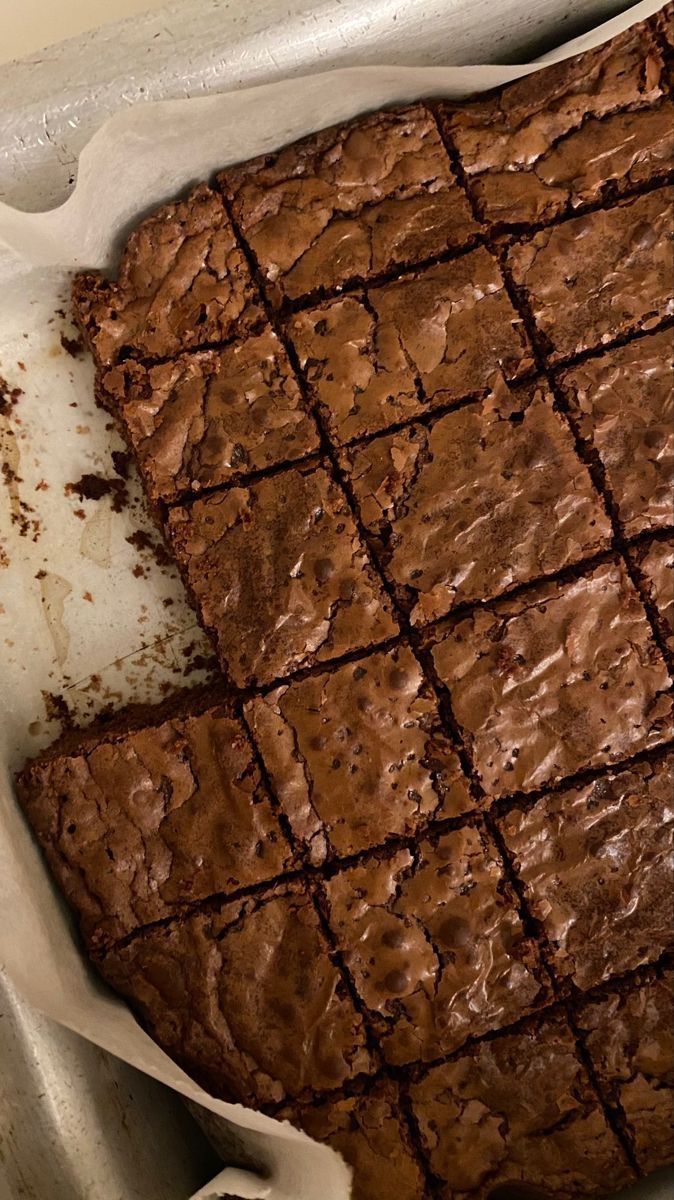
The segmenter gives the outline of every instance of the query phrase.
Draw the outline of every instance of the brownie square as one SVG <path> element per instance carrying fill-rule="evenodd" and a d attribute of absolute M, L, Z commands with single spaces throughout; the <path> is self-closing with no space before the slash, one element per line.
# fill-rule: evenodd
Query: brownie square
<path fill-rule="evenodd" d="M 516 1021 L 547 997 L 547 985 L 535 945 L 526 936 L 495 850 L 484 831 L 468 826 L 422 842 L 412 851 L 406 849 L 367 860 L 339 873 L 327 881 L 328 919 L 348 971 L 387 1061 L 394 1064 L 434 1059 L 455 1050 L 467 1040 Z"/>
<path fill-rule="evenodd" d="M 655 540 L 631 549 L 629 555 L 638 572 L 646 594 L 653 606 L 665 641 L 670 651 L 674 654 L 674 535 L 662 540 Z"/>
<path fill-rule="evenodd" d="M 638 329 L 651 329 L 674 311 L 674 253 L 672 225 L 673 188 L 660 188 L 610 208 L 589 213 L 544 230 L 515 245 L 508 254 L 508 263 L 516 283 L 526 292 L 537 327 L 549 346 L 549 357 L 555 362 L 612 341 Z"/>
<path fill-rule="evenodd" d="M 674 109 L 669 103 L 655 104 L 667 93 L 662 54 L 648 25 L 640 24 L 589 52 L 530 74 L 486 98 L 458 106 L 443 106 L 443 125 L 458 151 L 472 191 L 484 220 L 493 225 L 530 225 L 548 221 L 572 209 L 643 184 L 669 170 L 674 152 Z"/>
<path fill-rule="evenodd" d="M 19 797 L 60 888 L 77 915 L 86 940 L 94 947 L 124 937 L 146 923 L 165 919 L 186 905 L 217 893 L 228 893 L 269 880 L 295 864 L 258 770 L 244 724 L 223 704 L 200 710 L 196 699 L 188 697 L 174 714 L 161 720 L 161 710 L 142 709 L 119 715 L 114 724 L 68 734 L 43 755 L 27 765 L 18 781 Z"/>
<path fill-rule="evenodd" d="M 674 972 L 668 971 L 642 984 L 624 985 L 600 999 L 587 1003 L 578 1014 L 579 1025 L 586 1033 L 585 1039 L 600 1085 L 611 1102 L 619 1107 L 624 1116 L 639 1166 L 645 1174 L 674 1162 Z"/>
<path fill-rule="evenodd" d="M 583 990 L 656 959 L 674 943 L 674 909 L 662 899 L 674 895 L 674 755 L 661 760 L 638 763 L 619 773 L 612 773 L 579 788 L 542 797 L 531 809 L 515 808 L 502 819 L 502 832 L 526 891 L 529 908 L 543 926 L 551 951 L 554 968 L 559 977 L 568 976 Z"/>
<path fill-rule="evenodd" d="M 608 1124 L 585 1069 L 578 1056 L 572 1034 L 562 1018 L 550 1018 L 517 1033 L 482 1042 L 469 1053 L 432 1069 L 420 1082 L 411 1085 L 412 1107 L 431 1166 L 439 1181 L 438 1200 L 494 1200 L 499 1197 L 521 1200 L 571 1200 L 612 1195 L 634 1179 L 621 1146 Z"/>
<path fill-rule="evenodd" d="M 334 966 L 314 906 L 298 885 L 278 885 L 266 894 L 232 902 L 165 927 L 155 927 L 103 957 L 100 967 L 105 979 L 129 1001 L 152 1036 L 190 1075 L 216 1097 L 261 1106 L 334 1088 L 370 1066 L 361 1021 Z"/>
<path fill-rule="evenodd" d="M 319 290 L 335 288 L 351 280 L 362 280 L 469 243 L 479 233 L 467 200 L 454 178 L 434 118 L 421 103 L 409 107 L 375 113 L 316 134 L 240 166 L 226 169 L 217 180 L 231 203 L 232 213 L 262 272 L 268 294 L 277 304 L 284 298 L 293 300 Z"/>
<path fill-rule="evenodd" d="M 452 624 L 432 650 L 436 671 L 450 690 L 453 706 L 487 793 L 494 797 L 519 791 L 531 791 L 583 769 L 614 762 L 672 737 L 673 704 L 668 674 L 635 589 L 622 562 L 609 562 L 569 582 L 545 583 L 516 598 L 487 606 Z"/>
<path fill-rule="evenodd" d="M 623 532 L 628 537 L 674 523 L 674 373 L 672 331 L 666 330 L 637 340 L 589 360 L 565 372 L 561 381 L 581 433 L 601 459 Z"/>
<path fill-rule="evenodd" d="M 415 425 L 344 452 L 343 458 L 365 526 L 374 537 L 373 547 L 401 603 L 415 624 L 437 619 L 464 602 L 489 598 L 518 585 L 555 572 L 610 545 L 612 528 L 586 468 L 577 455 L 572 434 L 565 422 L 553 409 L 553 398 L 543 382 L 512 390 L 502 380 L 484 402 L 462 407 L 427 425 Z"/>
<path fill-rule="evenodd" d="M 320 662 L 387 638 L 397 631 L 386 596 L 371 566 L 343 493 L 322 468 L 295 468 L 243 488 L 213 493 L 168 513 L 167 530 L 177 560 L 206 630 L 213 636 L 223 669 L 237 686 L 271 682 L 297 668 Z"/>
<path fill-rule="evenodd" d="M 219 350 L 185 354 L 173 360 L 149 366 L 132 360 L 116 365 L 101 376 L 100 397 L 113 410 L 138 463 L 151 502 L 174 502 L 187 494 L 225 484 L 242 476 L 308 455 L 318 449 L 318 433 L 312 417 L 307 412 L 286 352 L 270 328 L 261 334 Z"/>
<path fill-rule="evenodd" d="M 453 745 L 441 727 L 436 701 L 411 650 L 403 645 L 327 672 L 285 685 L 247 704 L 246 715 L 280 805 L 312 863 L 336 856 L 349 856 L 379 845 L 390 837 L 413 834 L 420 825 L 434 819 L 458 816 L 474 806 Z"/>
<path fill-rule="evenodd" d="M 425 1181 L 411 1141 L 409 1131 L 401 1113 L 401 1101 L 398 1083 L 382 1078 L 373 1085 L 363 1086 L 352 1095 L 341 1096 L 324 1103 L 284 1109 L 277 1114 L 278 1119 L 289 1120 L 316 1141 L 328 1144 L 341 1155 L 353 1172 L 352 1200 L 418 1200 L 425 1195 Z"/>
<path fill-rule="evenodd" d="M 125 357 L 168 357 L 183 351 L 230 338 L 237 332 L 246 331 L 263 317 L 255 286 L 220 197 L 203 183 L 184 200 L 166 205 L 142 222 L 132 233 L 123 252 L 115 283 L 91 272 L 76 276 L 73 286 L 74 312 L 98 364 L 105 366 Z"/>

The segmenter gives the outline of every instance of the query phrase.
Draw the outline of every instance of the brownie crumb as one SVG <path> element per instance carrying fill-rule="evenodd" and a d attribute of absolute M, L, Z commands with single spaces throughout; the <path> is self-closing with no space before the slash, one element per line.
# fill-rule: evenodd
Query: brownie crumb
<path fill-rule="evenodd" d="M 83 341 L 80 337 L 70 338 L 63 332 L 60 336 L 61 345 L 67 354 L 76 359 L 83 356 L 85 349 Z"/>
<path fill-rule="evenodd" d="M 65 495 L 75 495 L 81 500 L 92 500 L 97 501 L 106 496 L 111 496 L 113 512 L 121 512 L 128 502 L 128 492 L 123 480 L 109 478 L 93 473 L 84 473 L 78 481 L 65 484 Z"/>
<path fill-rule="evenodd" d="M 24 394 L 23 389 L 17 386 L 12 388 L 4 378 L 0 377 L 0 415 L 6 415 L 17 404 L 20 397 Z"/>
<path fill-rule="evenodd" d="M 161 542 L 157 542 L 146 532 L 142 530 L 137 530 L 126 538 L 127 542 L 139 551 L 148 551 L 153 557 L 158 566 L 163 567 L 172 565 L 173 560 Z"/>
<path fill-rule="evenodd" d="M 131 456 L 128 452 L 122 451 L 113 451 L 111 455 L 115 472 L 122 480 L 128 480 L 131 466 Z"/>

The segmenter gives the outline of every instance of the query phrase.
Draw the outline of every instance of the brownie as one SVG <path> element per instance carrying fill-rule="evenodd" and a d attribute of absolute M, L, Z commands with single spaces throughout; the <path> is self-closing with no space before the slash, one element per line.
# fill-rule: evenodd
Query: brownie
<path fill-rule="evenodd" d="M 306 410 L 285 350 L 270 328 L 262 333 L 218 351 L 195 352 L 149 366 L 130 359 L 103 373 L 98 394 L 114 412 L 141 471 L 147 494 L 152 502 L 173 502 L 185 495 L 227 483 L 236 478 L 308 455 L 319 447 L 316 425 Z"/>
<path fill-rule="evenodd" d="M 507 258 L 516 284 L 526 292 L 538 330 L 550 347 L 549 358 L 555 362 L 609 342 L 640 329 L 651 329 L 674 311 L 674 249 L 672 241 L 672 210 L 674 187 L 655 190 L 605 209 L 589 213 L 543 230 L 512 247 Z"/>
<path fill-rule="evenodd" d="M 338 287 L 351 280 L 362 280 L 470 243 L 479 232 L 466 198 L 454 177 L 434 119 L 422 103 L 403 108 L 381 111 L 313 135 L 280 150 L 222 172 L 218 181 L 231 205 L 233 215 L 261 270 L 268 295 L 275 301 L 296 299 L 316 291 Z"/>
<path fill-rule="evenodd" d="M 465 104 L 443 106 L 443 125 L 457 149 L 473 195 L 484 220 L 493 225 L 530 225 L 551 220 L 574 208 L 645 183 L 670 169 L 674 152 L 674 108 L 667 102 L 656 104 L 666 93 L 662 55 L 649 25 L 641 24 L 591 51 L 532 73 L 488 97 Z"/>
<path fill-rule="evenodd" d="M 647 1174 L 674 1161 L 674 971 L 668 970 L 640 985 L 624 985 L 598 999 L 588 1002 L 580 1011 L 578 1018 L 600 1085 L 610 1101 L 622 1110 L 640 1169 Z"/>
<path fill-rule="evenodd" d="M 362 1088 L 352 1095 L 344 1095 L 320 1104 L 282 1109 L 277 1115 L 278 1119 L 289 1120 L 315 1140 L 329 1145 L 342 1156 L 353 1172 L 352 1200 L 419 1200 L 426 1195 L 423 1175 L 412 1145 L 408 1129 L 401 1115 L 401 1101 L 398 1084 L 382 1078 L 369 1088 Z"/>
<path fill-rule="evenodd" d="M 579 988 L 585 989 L 656 959 L 674 944 L 674 907 L 663 903 L 663 896 L 674 896 L 674 755 L 661 760 L 638 763 L 619 773 L 610 773 L 586 785 L 557 794 L 546 795 L 531 808 L 515 808 L 502 819 L 503 836 L 525 889 L 528 906 L 541 924 L 548 942 L 556 975 L 570 976 Z"/>
<path fill-rule="evenodd" d="M 583 1197 L 608 1197 L 633 1180 L 621 1146 L 607 1122 L 585 1068 L 579 1058 L 572 1034 L 562 1018 L 549 1018 L 522 1031 L 483 1042 L 461 1057 L 436 1067 L 411 1088 L 412 1107 L 433 1170 L 442 1182 L 437 1194 L 440 1200 L 544 1200 L 579 1200 Z"/>
<path fill-rule="evenodd" d="M 402 605 L 416 624 L 436 619 L 460 603 L 490 598 L 513 587 L 560 570 L 609 546 L 612 528 L 586 468 L 576 454 L 573 437 L 565 421 L 553 409 L 552 396 L 542 382 L 512 390 L 501 380 L 486 400 L 448 413 L 428 426 L 416 424 L 343 453 L 364 526 L 373 534 L 375 551 Z"/>
<path fill-rule="evenodd" d="M 412 851 L 405 849 L 376 856 L 336 874 L 326 884 L 329 923 L 386 1060 L 394 1064 L 439 1058 L 460 1046 L 468 1039 L 512 1023 L 547 998 L 547 983 L 534 945 L 526 936 L 500 862 L 486 833 L 477 828 L 467 826 L 420 842 Z"/>
<path fill-rule="evenodd" d="M 456 260 L 428 268 L 368 290 L 366 297 L 328 303 L 294 317 L 289 330 L 329 432 L 334 442 L 343 443 L 363 434 L 374 433 L 420 411 L 466 398 L 486 395 L 496 374 L 503 373 L 511 380 L 531 370 L 533 363 L 531 348 L 522 321 L 511 304 L 496 260 L 482 247 Z M 420 398 L 414 398 L 415 379 Z"/>
<path fill-rule="evenodd" d="M 599 456 L 624 534 L 630 538 L 644 531 L 674 525 L 674 375 L 672 330 L 665 330 L 629 343 L 569 369 L 560 380 L 582 435 Z"/>
<path fill-rule="evenodd" d="M 99 963 L 104 978 L 129 1001 L 154 1039 L 213 1095 L 259 1107 L 336 1088 L 371 1065 L 360 1020 L 332 960 L 313 904 L 297 884 L 277 885 L 265 894 L 234 901 L 168 926 L 148 929 L 124 947 L 110 950 Z"/>
<path fill-rule="evenodd" d="M 370 564 L 344 495 L 322 468 L 296 468 L 250 485 L 214 493 L 168 513 L 167 534 L 205 628 L 212 633 L 223 669 L 237 686 L 270 682 L 298 668 L 326 660 L 390 637 L 397 629 L 384 591 Z"/>
<path fill-rule="evenodd" d="M 169 917 L 182 907 L 216 893 L 229 893 L 269 880 L 295 864 L 263 783 L 245 727 L 226 705 L 217 704 L 202 711 L 188 695 L 175 715 L 157 721 L 152 709 L 141 710 L 141 716 L 119 714 L 114 732 L 103 726 L 67 735 L 40 757 L 28 763 L 19 779 L 19 797 L 55 878 L 77 916 L 88 943 L 94 947 L 124 937 L 142 925 Z"/>
<path fill-rule="evenodd" d="M 646 594 L 653 606 L 665 641 L 670 652 L 674 655 L 674 535 L 662 540 L 654 540 L 633 548 L 630 552 L 630 557 L 637 570 Z"/>
<path fill-rule="evenodd" d="M 257 292 L 220 197 L 203 183 L 184 200 L 163 206 L 139 225 L 131 235 L 122 254 L 116 281 L 112 282 L 94 272 L 77 275 L 72 286 L 75 314 L 98 364 L 105 366 L 125 357 L 168 357 L 185 350 L 231 338 L 236 332 L 247 330 L 263 317 Z"/>
<path fill-rule="evenodd" d="M 317 864 L 332 856 L 348 856 L 376 846 L 395 835 L 412 835 L 420 825 L 437 818 L 455 817 L 474 806 L 453 745 L 441 727 L 436 701 L 410 648 L 399 646 L 325 673 L 287 684 L 266 695 L 253 699 L 246 707 L 246 715 L 282 809 L 311 861 Z"/>
<path fill-rule="evenodd" d="M 476 609 L 472 614 L 451 624 L 431 650 L 436 670 L 450 690 L 454 712 L 462 728 L 484 787 L 490 796 L 537 789 L 585 768 L 609 764 L 670 738 L 674 730 L 672 693 L 666 667 L 656 646 L 643 607 L 622 563 L 610 561 L 568 582 L 545 583 L 516 598 Z"/>

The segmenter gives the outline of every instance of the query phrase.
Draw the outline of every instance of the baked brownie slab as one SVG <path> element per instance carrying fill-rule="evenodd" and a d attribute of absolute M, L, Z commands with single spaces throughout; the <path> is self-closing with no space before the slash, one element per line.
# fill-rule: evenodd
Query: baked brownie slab
<path fill-rule="evenodd" d="M 548 221 L 582 204 L 598 202 L 608 190 L 614 194 L 645 183 L 671 169 L 674 156 L 674 109 L 669 102 L 655 103 L 667 94 L 662 55 L 650 25 L 640 24 L 594 50 L 531 74 L 488 97 L 465 104 L 442 106 L 442 123 L 457 149 L 472 193 L 485 220 L 492 225 L 530 225 Z"/>
<path fill-rule="evenodd" d="M 498 264 L 485 248 L 479 248 L 457 260 L 428 268 L 367 291 L 366 297 L 328 303 L 295 316 L 288 328 L 332 439 L 341 444 L 364 434 L 374 433 L 423 410 L 473 396 L 485 395 L 497 372 L 512 380 L 533 368 L 531 348 L 523 324 L 509 300 Z"/>
<path fill-rule="evenodd" d="M 577 1054 L 573 1035 L 560 1018 L 534 1023 L 525 1031 L 483 1042 L 467 1054 L 431 1070 L 425 1078 L 411 1087 L 412 1107 L 433 1172 L 443 1181 L 437 1195 L 443 1200 L 507 1200 L 573 1200 L 611 1196 L 634 1179 L 624 1153 L 607 1122 L 586 1071 Z"/>
<path fill-rule="evenodd" d="M 148 930 L 121 949 L 112 949 L 99 963 L 103 975 L 132 1005 L 156 1041 L 213 1095 L 259 1107 L 337 1087 L 372 1064 L 364 1042 L 362 1023 L 332 962 L 314 907 L 299 885 L 278 885 L 264 895 L 231 903 L 171 925 Z"/>
<path fill-rule="evenodd" d="M 418 424 L 344 452 L 343 459 L 365 526 L 374 537 L 373 547 L 402 604 L 416 624 L 440 617 L 462 602 L 489 598 L 599 552 L 610 544 L 611 526 L 585 466 L 578 458 L 569 428 L 553 408 L 552 395 L 542 383 L 511 390 L 502 380 L 484 402 L 453 411 L 427 426 Z"/>
<path fill-rule="evenodd" d="M 464 619 L 452 624 L 431 650 L 436 670 L 450 691 L 455 714 L 470 747 L 477 770 L 488 795 L 495 797 L 519 791 L 531 791 L 583 769 L 617 761 L 672 737 L 674 706 L 668 674 L 636 591 L 622 563 L 613 560 L 569 582 L 545 583 L 515 598 L 479 608 Z"/>
<path fill-rule="evenodd" d="M 378 112 L 336 128 L 330 128 L 278 151 L 224 171 L 218 181 L 228 199 L 235 219 L 262 272 L 268 294 L 277 303 L 284 297 L 293 300 L 315 291 L 334 288 L 354 279 L 361 280 L 468 244 L 479 232 L 466 199 L 454 178 L 432 114 L 421 103 L 406 108 Z"/>
<path fill-rule="evenodd" d="M 115 413 L 141 471 L 146 491 L 151 502 L 173 502 L 185 495 L 227 483 L 232 479 L 310 454 L 319 447 L 316 425 L 306 410 L 287 355 L 274 331 L 270 329 L 220 350 L 184 354 L 171 361 L 148 366 L 130 359 L 101 374 L 100 396 Z"/>
<path fill-rule="evenodd" d="M 471 826 L 421 841 L 415 849 L 379 855 L 335 875 L 327 882 L 328 918 L 345 963 L 387 1060 L 395 1064 L 439 1058 L 460 1046 L 468 1039 L 512 1023 L 546 998 L 547 985 L 535 945 L 526 937 L 494 847 L 485 832 Z"/>
<path fill-rule="evenodd" d="M 629 538 L 644 531 L 674 525 L 674 371 L 672 330 L 663 330 L 591 359 L 561 375 L 561 383 L 569 401 L 572 413 L 583 436 L 599 455 L 624 534 Z"/>
<path fill-rule="evenodd" d="M 654 540 L 629 551 L 632 561 L 636 567 L 648 598 L 653 605 L 665 640 L 670 651 L 674 654 L 674 535 L 661 540 Z"/>
<path fill-rule="evenodd" d="M 624 1116 L 639 1166 L 646 1174 L 669 1164 L 674 1160 L 674 973 L 670 969 L 642 984 L 624 985 L 606 996 L 582 1006 L 577 1019 L 586 1035 L 585 1039 L 600 1085 L 610 1101 L 619 1107 Z"/>
<path fill-rule="evenodd" d="M 352 1200 L 419 1200 L 426 1195 L 424 1179 L 401 1110 L 401 1101 L 398 1084 L 383 1078 L 373 1085 L 360 1087 L 353 1095 L 339 1097 L 320 1104 L 284 1109 L 276 1114 L 279 1120 L 289 1120 L 315 1140 L 329 1145 L 341 1155 L 353 1171 Z"/>
<path fill-rule="evenodd" d="M 86 939 L 93 946 L 121 938 L 142 925 L 168 917 L 185 904 L 266 881 L 295 864 L 260 776 L 245 727 L 224 704 L 198 711 L 197 702 L 187 698 L 174 715 L 162 720 L 150 709 L 117 717 L 114 731 L 105 727 L 66 735 L 45 754 L 27 765 L 19 780 L 19 796 L 57 882 L 77 916 Z"/>
<path fill-rule="evenodd" d="M 217 492 L 168 513 L 167 534 L 205 628 L 212 633 L 224 672 L 238 686 L 270 682 L 299 667 L 326 660 L 386 639 L 398 631 L 386 596 L 370 564 L 344 495 L 323 468 L 294 468 L 246 487 Z"/>
<path fill-rule="evenodd" d="M 569 976 L 583 990 L 656 959 L 674 943 L 674 905 L 664 899 L 674 897 L 674 755 L 640 763 L 617 774 L 612 773 L 582 787 L 541 798 L 531 809 L 515 808 L 502 819 L 502 832 L 524 886 L 530 909 L 542 925 L 550 947 L 554 969 L 559 976 Z"/>
<path fill-rule="evenodd" d="M 527 295 L 537 328 L 549 346 L 549 358 L 554 362 L 618 339 L 637 330 L 654 328 L 663 318 L 674 313 L 674 248 L 672 220 L 674 188 L 660 188 L 617 205 L 580 216 L 541 231 L 512 247 L 507 258 L 514 280 Z"/>
<path fill-rule="evenodd" d="M 258 295 L 220 197 L 203 183 L 184 200 L 162 207 L 137 227 L 124 249 L 115 283 L 95 273 L 76 276 L 73 287 L 74 312 L 98 364 L 106 366 L 123 357 L 170 357 L 182 351 L 231 338 L 237 332 L 246 331 L 262 318 Z"/>
<path fill-rule="evenodd" d="M 245 712 L 277 797 L 294 831 L 314 864 L 334 856 L 349 856 L 381 844 L 394 835 L 409 835 L 430 819 L 457 816 L 474 806 L 455 751 L 440 722 L 436 701 L 410 648 L 400 646 L 322 674 L 291 683 L 248 703 Z"/>

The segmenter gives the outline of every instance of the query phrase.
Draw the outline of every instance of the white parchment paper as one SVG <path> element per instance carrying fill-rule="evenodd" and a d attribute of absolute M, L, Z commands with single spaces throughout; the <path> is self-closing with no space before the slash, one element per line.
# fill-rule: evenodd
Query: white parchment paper
<path fill-rule="evenodd" d="M 312 131 L 382 105 L 435 95 L 459 97 L 520 77 L 541 65 L 440 67 L 419 65 L 350 67 L 205 98 L 139 105 L 113 117 L 94 136 L 80 156 L 77 188 L 61 207 L 45 213 L 25 213 L 0 204 L 0 373 L 15 398 L 0 415 L 0 454 L 6 474 L 0 512 L 0 959 L 18 990 L 37 1008 L 233 1123 L 248 1153 L 267 1167 L 267 1182 L 229 1169 L 200 1195 L 213 1198 L 225 1193 L 276 1200 L 347 1200 L 350 1173 L 337 1155 L 273 1120 L 207 1096 L 139 1028 L 126 1006 L 103 987 L 85 961 L 67 915 L 11 794 L 13 771 L 59 731 L 53 695 L 61 695 L 78 720 L 88 719 L 104 704 L 160 699 L 168 687 L 203 678 L 202 656 L 209 654 L 174 571 L 129 538 L 140 530 L 156 541 L 134 478 L 127 483 L 130 502 L 117 512 L 111 496 L 95 502 L 79 499 L 67 486 L 89 471 L 112 477 L 111 450 L 123 448 L 106 417 L 93 403 L 91 363 L 68 352 L 68 339 L 76 336 L 68 318 L 68 284 L 74 268 L 111 266 L 130 225 L 149 209 L 224 165 L 264 152 Z M 626 12 L 545 57 L 556 61 L 598 44 L 658 10 L 661 0 L 642 0 Z M 650 1200 L 671 1196 L 672 1175 L 659 1184 L 647 1184 L 638 1194 Z M 429 55 L 442 18 L 436 13 L 428 35 Z M 485 59 L 490 28 L 484 23 Z"/>

